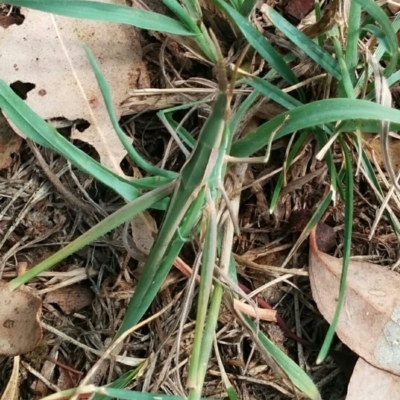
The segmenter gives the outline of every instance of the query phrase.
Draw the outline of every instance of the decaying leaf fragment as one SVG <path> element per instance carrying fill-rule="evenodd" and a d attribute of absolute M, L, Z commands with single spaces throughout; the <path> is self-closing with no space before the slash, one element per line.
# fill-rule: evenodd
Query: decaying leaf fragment
<path fill-rule="evenodd" d="M 5 118 L 1 113 L 0 116 L 0 170 L 7 168 L 11 165 L 12 161 L 12 154 L 18 152 L 21 146 L 22 140 L 19 136 L 15 134 Z"/>
<path fill-rule="evenodd" d="M 356 365 L 348 387 L 348 390 L 346 400 L 365 400 L 369 399 L 378 400 L 387 400 L 391 399 L 395 400 L 400 398 L 400 377 L 383 370 L 374 367 L 361 358 L 359 358 Z"/>
<path fill-rule="evenodd" d="M 146 67 L 142 60 L 142 52 L 138 31 L 134 28 L 126 25 L 83 20 L 58 16 L 54 17 L 62 37 L 66 50 L 87 98 L 86 102 L 82 95 L 62 47 L 50 14 L 21 7 L 21 13 L 25 18 L 21 25 L 13 25 L 5 29 L 0 26 L 0 43 L 1 53 L 0 62 L 1 78 L 8 84 L 19 87 L 28 104 L 44 119 L 64 118 L 70 121 L 85 120 L 91 125 L 81 133 L 78 129 L 73 129 L 72 138 L 87 142 L 95 148 L 99 155 L 101 163 L 117 174 L 124 175 L 119 165 L 126 153 L 111 124 L 95 77 L 86 56 L 82 45 L 86 44 L 95 56 L 111 89 L 115 111 L 119 118 L 122 113 L 121 103 L 128 98 L 131 91 L 139 87 L 148 87 L 150 83 Z M 103 0 L 111 3 L 124 4 L 124 0 Z M 89 112 L 89 104 L 93 114 Z"/>
<path fill-rule="evenodd" d="M 88 286 L 81 284 L 75 284 L 70 286 L 62 287 L 50 292 L 45 296 L 44 303 L 47 304 L 49 303 L 58 305 L 64 313 L 68 315 L 78 311 L 88 306 L 92 303 L 94 295 L 90 290 Z"/>
<path fill-rule="evenodd" d="M 42 303 L 40 299 L 33 294 L 25 286 L 10 292 L 7 282 L 0 280 L 0 355 L 7 356 L 15 356 L 23 354 L 33 350 L 39 343 L 42 338 L 42 329 L 39 321 Z"/>
<path fill-rule="evenodd" d="M 349 267 L 345 302 L 339 320 L 336 332 L 343 343 L 375 367 L 400 375 L 400 274 L 371 263 L 351 261 Z M 313 297 L 321 313 L 327 321 L 331 322 L 335 311 L 339 289 L 339 285 L 342 267 L 342 260 L 328 255 L 320 251 L 317 247 L 315 229 L 310 237 L 309 273 Z"/>

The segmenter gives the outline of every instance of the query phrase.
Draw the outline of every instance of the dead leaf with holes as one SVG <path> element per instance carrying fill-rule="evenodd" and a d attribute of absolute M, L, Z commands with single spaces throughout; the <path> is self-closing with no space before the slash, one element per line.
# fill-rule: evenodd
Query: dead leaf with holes
<path fill-rule="evenodd" d="M 345 301 L 337 327 L 336 332 L 341 341 L 361 357 L 374 366 L 400 376 L 400 274 L 372 263 L 351 261 L 349 266 Z M 319 310 L 327 321 L 331 323 L 336 307 L 342 268 L 342 260 L 328 255 L 320 251 L 317 247 L 315 229 L 310 237 L 309 273 L 313 297 Z"/>
<path fill-rule="evenodd" d="M 349 383 L 346 400 L 365 400 L 369 399 L 378 400 L 398 400 L 400 397 L 400 377 L 383 370 L 374 367 L 361 358 L 359 358 L 354 369 L 353 374 Z"/>
<path fill-rule="evenodd" d="M 126 100 L 133 89 L 149 86 L 149 78 L 145 65 L 142 60 L 142 52 L 137 29 L 126 25 L 83 20 L 56 16 L 55 18 L 70 57 L 94 115 L 92 119 L 88 105 L 81 94 L 66 57 L 63 51 L 50 14 L 21 7 L 21 13 L 25 18 L 21 25 L 14 24 L 5 29 L 0 26 L 0 41 L 1 53 L 0 62 L 1 78 L 9 84 L 24 90 L 30 89 L 26 95 L 26 102 L 44 119 L 64 118 L 71 121 L 86 120 L 90 125 L 83 133 L 74 128 L 71 137 L 91 144 L 98 153 L 102 164 L 118 174 L 123 175 L 120 164 L 126 153 L 113 129 L 101 96 L 95 77 L 84 52 L 82 45 L 84 43 L 90 48 L 97 60 L 110 86 L 117 118 L 122 114 L 121 104 Z M 107 0 L 107 2 L 123 4 L 123 0 Z"/>
<path fill-rule="evenodd" d="M 0 280 L 0 355 L 5 356 L 17 356 L 31 351 L 38 345 L 42 338 L 42 329 L 39 321 L 42 303 L 40 299 L 33 294 L 28 288 L 23 287 L 10 292 L 7 282 Z"/>

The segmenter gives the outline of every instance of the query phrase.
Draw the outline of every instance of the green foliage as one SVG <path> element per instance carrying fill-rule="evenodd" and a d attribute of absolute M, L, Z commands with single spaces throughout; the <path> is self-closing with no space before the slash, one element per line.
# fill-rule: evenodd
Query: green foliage
<path fill-rule="evenodd" d="M 286 170 L 311 135 L 322 148 L 336 134 L 344 157 L 343 169 L 338 171 L 329 150 L 325 156 L 331 181 L 331 191 L 322 199 L 312 219 L 303 231 L 301 238 L 306 237 L 338 192 L 345 203 L 345 228 L 344 265 L 337 310 L 319 358 L 323 359 L 327 354 L 344 299 L 346 275 L 350 254 L 353 207 L 353 153 L 357 153 L 368 178 L 377 191 L 382 193 L 377 177 L 360 144 L 349 132 L 380 132 L 380 120 L 390 121 L 393 129 L 400 129 L 400 111 L 374 103 L 374 88 L 369 84 L 365 98 L 360 98 L 361 90 L 372 71 L 358 53 L 357 42 L 366 30 L 376 36 L 380 42 L 374 57 L 386 60 L 385 76 L 390 85 L 399 81 L 397 31 L 400 26 L 399 16 L 391 24 L 383 10 L 372 0 L 356 0 L 352 3 L 346 44 L 340 41 L 337 26 L 314 41 L 307 37 L 271 7 L 266 8 L 269 20 L 284 36 L 332 78 L 339 88 L 339 98 L 310 101 L 301 89 L 297 89 L 297 97 L 283 91 L 277 77 L 294 86 L 299 83 L 289 64 L 298 61 L 296 54 L 290 52 L 283 56 L 252 24 L 249 17 L 254 6 L 254 0 L 209 0 L 230 19 L 243 39 L 266 61 L 269 71 L 265 77 L 246 77 L 235 84 L 245 84 L 253 90 L 228 120 L 229 97 L 224 88 L 217 91 L 211 113 L 199 136 L 195 138 L 174 120 L 174 111 L 185 109 L 186 105 L 160 111 L 159 115 L 192 151 L 184 167 L 178 172 L 164 170 L 144 160 L 126 138 L 119 125 L 112 106 L 110 90 L 93 56 L 86 50 L 104 99 L 110 119 L 132 162 L 152 176 L 130 181 L 115 175 L 69 142 L 31 110 L 4 82 L 0 81 L 0 108 L 25 135 L 37 143 L 59 153 L 74 165 L 111 188 L 130 203 L 102 221 L 73 242 L 10 283 L 12 289 L 25 283 L 70 255 L 148 208 L 166 209 L 164 219 L 117 336 L 128 331 L 139 322 L 149 308 L 185 241 L 197 235 L 202 247 L 201 292 L 199 296 L 194 353 L 191 360 L 190 375 L 191 389 L 189 399 L 196 400 L 200 398 L 224 289 L 220 283 L 213 282 L 214 266 L 219 264 L 222 250 L 217 246 L 220 229 L 217 214 L 220 186 L 224 179 L 227 167 L 225 157 L 249 157 L 287 135 L 297 135 L 286 159 Z M 6 4 L 27 7 L 64 16 L 127 24 L 168 34 L 185 36 L 195 44 L 192 49 L 195 53 L 200 51 L 208 63 L 218 63 L 218 50 L 202 20 L 203 13 L 198 0 L 162 0 L 176 18 L 129 7 L 92 1 L 32 0 L 8 0 Z M 257 344 L 275 360 L 297 388 L 311 399 L 319 399 L 318 390 L 306 373 L 292 360 L 284 354 L 246 317 L 247 324 L 257 338 Z M 262 96 L 270 99 L 288 110 L 266 122 L 238 140 L 235 135 L 250 108 Z M 155 395 L 122 390 L 136 374 L 122 377 L 109 387 L 92 388 L 96 399 L 115 397 L 123 399 L 182 399 L 178 396 Z M 277 203 L 284 181 L 284 170 L 279 177 L 270 202 L 271 210 Z M 323 45 L 326 37 L 333 43 L 334 55 Z M 371 18 L 363 25 L 362 12 L 367 12 Z M 235 265 L 231 261 L 230 270 L 236 276 Z M 153 189 L 143 195 L 143 189 Z"/>

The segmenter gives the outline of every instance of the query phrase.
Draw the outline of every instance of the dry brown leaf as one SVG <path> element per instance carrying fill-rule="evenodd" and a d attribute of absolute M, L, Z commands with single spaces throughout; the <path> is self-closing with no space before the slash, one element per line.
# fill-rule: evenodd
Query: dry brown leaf
<path fill-rule="evenodd" d="M 18 152 L 22 141 L 21 137 L 17 136 L 12 129 L 5 118 L 1 113 L 0 116 L 0 170 L 7 168 L 11 165 L 12 161 L 11 155 Z"/>
<path fill-rule="evenodd" d="M 65 287 L 49 292 L 44 299 L 44 303 L 50 304 L 57 304 L 61 309 L 64 313 L 68 315 L 78 311 L 85 307 L 89 306 L 92 303 L 94 295 L 93 294 L 88 287 L 82 284 L 76 284 Z"/>
<path fill-rule="evenodd" d="M 375 155 L 375 158 L 381 168 L 385 168 L 384 158 L 382 150 L 381 140 L 379 136 L 371 134 L 363 134 L 363 140 L 366 146 L 364 147 L 370 159 L 373 160 Z M 390 139 L 390 155 L 393 167 L 396 171 L 400 169 L 400 140 L 396 139 Z"/>
<path fill-rule="evenodd" d="M 82 119 L 90 122 L 90 127 L 83 132 L 74 129 L 71 137 L 91 144 L 99 154 L 102 164 L 119 174 L 123 174 L 120 164 L 126 153 L 111 125 L 95 77 L 84 52 L 82 45 L 84 43 L 90 48 L 97 60 L 110 86 L 117 117 L 122 113 L 121 103 L 129 96 L 129 92 L 139 87 L 149 86 L 148 74 L 141 57 L 142 52 L 137 31 L 132 27 L 126 25 L 74 19 L 56 16 L 56 20 L 68 52 L 95 116 L 95 121 L 91 116 L 88 106 L 80 91 L 59 41 L 50 14 L 24 8 L 20 12 L 26 17 L 21 26 L 13 25 L 5 30 L 1 28 L 0 43 L 1 50 L 0 65 L 2 79 L 11 84 L 19 81 L 25 90 L 32 88 L 28 91 L 26 101 L 43 119 L 65 118 L 71 121 Z M 107 2 L 125 3 L 121 0 L 109 0 Z"/>
<path fill-rule="evenodd" d="M 314 4 L 314 0 L 289 0 L 286 5 L 285 8 L 285 13 L 298 20 L 302 20 L 313 8 Z"/>
<path fill-rule="evenodd" d="M 0 355 L 7 356 L 15 356 L 23 354 L 33 350 L 38 345 L 42 338 L 42 331 L 39 320 L 42 304 L 41 300 L 25 287 L 10 291 L 7 282 L 0 280 Z"/>
<path fill-rule="evenodd" d="M 383 370 L 374 367 L 361 358 L 359 358 L 356 365 L 348 387 L 348 390 L 346 400 L 366 400 L 370 399 L 377 400 L 400 400 L 400 377 Z"/>
<path fill-rule="evenodd" d="M 400 376 L 400 274 L 371 263 L 351 261 L 349 266 L 345 301 L 336 331 L 341 341 L 361 357 L 378 368 L 384 369 Z M 309 272 L 313 297 L 321 313 L 327 321 L 331 322 L 336 308 L 342 265 L 342 260 L 328 255 L 320 251 L 317 247 L 315 229 L 310 236 L 310 249 Z"/>
<path fill-rule="evenodd" d="M 59 348 L 60 344 L 58 342 L 51 350 L 48 356 L 50 359 L 41 360 L 39 361 L 42 365 L 40 372 L 43 377 L 49 381 L 53 381 L 54 375 L 56 369 L 56 365 L 52 360 L 57 360 L 59 352 Z M 48 393 L 49 389 L 44 382 L 40 379 L 36 379 L 30 386 L 30 390 L 36 395 L 41 397 L 45 397 Z M 45 356 L 47 356 L 47 352 L 46 350 Z"/>
<path fill-rule="evenodd" d="M 394 14 L 398 13 L 400 10 L 400 0 L 391 0 L 388 4 L 387 6 L 391 13 Z"/>
<path fill-rule="evenodd" d="M 157 231 L 157 225 L 154 219 L 149 212 L 145 211 L 135 217 L 131 220 L 132 234 L 134 242 L 138 250 L 140 250 L 143 254 L 148 255 L 153 245 L 154 241 Z"/>

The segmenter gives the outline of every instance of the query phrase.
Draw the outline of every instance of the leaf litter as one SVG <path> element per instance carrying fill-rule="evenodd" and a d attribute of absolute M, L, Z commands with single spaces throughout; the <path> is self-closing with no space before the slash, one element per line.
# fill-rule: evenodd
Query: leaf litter
<path fill-rule="evenodd" d="M 91 321 L 77 319 L 72 315 L 67 317 L 49 304 L 49 308 L 46 312 L 55 322 L 64 324 L 70 335 L 78 339 L 89 338 L 89 344 L 94 342 L 101 348 L 107 337 L 93 332 L 93 327 L 104 330 L 119 323 L 115 316 L 120 312 L 131 292 L 132 286 L 128 270 L 136 265 L 120 251 L 122 246 L 116 235 L 111 240 L 104 243 L 113 250 L 107 253 L 99 246 L 92 248 L 92 253 L 80 253 L 77 258 L 79 261 L 91 259 L 99 273 L 99 281 L 104 274 L 113 274 L 116 278 L 116 286 L 107 288 L 101 299 L 94 299 Z M 324 188 L 324 184 L 315 179 L 304 186 L 289 194 L 282 196 L 275 216 L 267 218 L 258 211 L 256 202 L 252 194 L 247 194 L 243 207 L 249 215 L 249 222 L 242 234 L 242 248 L 237 248 L 237 252 L 266 249 L 267 257 L 257 259 L 259 266 L 268 266 L 271 254 L 285 255 L 285 246 L 291 246 L 290 215 L 307 204 L 311 209 L 315 202 L 315 198 Z M 280 386 L 258 355 L 247 358 L 245 338 L 228 312 L 223 312 L 223 327 L 218 336 L 221 352 L 232 373 L 230 378 L 248 394 L 249 390 L 255 398 L 290 398 L 284 387 Z M 164 348 L 155 358 L 153 367 L 159 384 L 154 383 L 154 390 L 163 382 L 163 389 L 174 391 L 174 386 L 167 368 L 174 366 L 169 357 L 174 351 L 173 339 L 176 332 L 171 324 L 180 308 L 179 295 L 184 288 L 182 277 L 178 274 L 171 274 L 157 303 L 157 307 L 172 301 L 176 302 L 176 308 L 169 313 L 162 315 L 158 321 L 150 326 L 152 337 L 148 337 L 146 332 L 140 333 L 127 344 L 127 348 L 149 353 L 164 344 Z M 364 229 L 368 224 L 369 213 L 363 211 L 368 205 L 371 199 L 367 194 L 366 202 L 361 198 L 356 205 L 359 211 L 356 215 L 354 254 L 370 254 L 378 249 L 390 259 L 393 255 L 392 250 L 383 251 L 382 247 L 391 245 L 393 238 L 387 237 L 389 230 L 381 226 L 371 244 L 367 241 Z M 309 338 L 315 337 L 321 322 L 308 298 L 307 278 L 302 277 L 296 283 L 304 296 L 299 296 L 303 308 L 300 314 L 301 320 L 312 321 L 313 327 L 305 326 L 302 333 Z M 296 292 L 290 284 L 283 282 L 278 285 L 281 299 L 276 307 L 291 327 L 295 326 L 295 317 L 289 310 L 293 309 L 292 295 Z M 74 347 L 63 344 L 64 355 L 76 351 L 76 359 L 67 357 L 64 361 L 68 364 L 86 365 L 97 360 L 86 356 Z M 265 271 L 256 277 L 250 275 L 251 267 L 241 268 L 241 278 L 248 280 L 247 285 L 258 287 L 258 283 L 271 278 L 270 274 Z M 338 238 L 341 239 L 340 222 L 340 207 L 329 212 L 331 225 L 338 225 Z M 184 350 L 182 358 L 190 351 L 192 332 L 189 325 L 183 334 Z M 214 396 L 219 391 L 220 381 L 210 376 L 206 393 Z M 296 351 L 291 341 L 286 338 L 282 339 L 282 345 L 292 357 L 296 359 Z M 268 168 L 279 168 L 282 155 L 277 144 L 273 154 L 274 161 Z M 264 196 L 265 203 L 273 182 L 269 179 L 261 185 L 260 197 Z M 145 115 L 136 119 L 144 125 L 151 126 L 154 122 L 151 115 Z M 251 368 L 253 381 L 246 381 L 246 366 L 248 362 Z M 264 172 L 262 168 L 255 166 L 250 168 L 255 176 L 261 176 Z M 304 361 L 312 365 L 314 360 L 311 353 L 306 350 Z M 288 182 L 295 182 L 299 177 L 291 170 L 288 177 Z M 301 253 L 296 261 L 299 270 L 305 266 Z M 104 267 L 100 261 L 107 254 L 111 266 Z M 315 378 L 325 374 L 327 370 L 316 368 Z M 84 326 L 88 331 L 86 337 L 79 331 L 78 326 Z M 309 157 L 310 166 L 302 170 L 301 176 L 306 170 L 316 168 Z M 146 381 L 142 380 L 144 388 L 151 386 L 149 377 Z M 119 282 L 123 283 L 124 291 L 117 291 Z M 112 372 L 117 376 L 120 370 L 118 365 Z M 142 244 L 143 250 L 149 247 L 147 240 Z M 78 214 L 70 211 L 69 216 L 76 218 Z M 51 192 L 46 199 L 51 205 Z M 260 327 L 266 330 L 270 327 L 265 324 Z M 173 68 L 166 70 L 173 76 Z M 95 277 L 92 281 L 95 289 L 99 289 L 94 282 Z M 260 225 L 259 220 L 269 221 Z M 283 140 L 281 148 L 288 144 Z M 274 388 L 270 383 L 277 385 L 278 389 Z M 106 378 L 106 370 L 101 377 Z M 55 336 L 49 336 L 51 342 Z M 279 260 L 275 265 L 279 268 Z M 184 375 L 183 367 L 180 372 Z M 237 353 L 233 346 L 237 346 Z M 331 398 L 336 400 L 339 396 Z"/>
<path fill-rule="evenodd" d="M 119 165 L 127 154 L 112 127 L 95 78 L 82 46 L 82 42 L 88 46 L 96 57 L 111 88 L 117 118 L 122 115 L 121 105 L 128 97 L 133 89 L 150 86 L 147 69 L 143 62 L 139 34 L 134 28 L 118 24 L 104 24 L 100 22 L 88 21 L 62 17 L 54 17 L 69 57 L 74 68 L 86 98 L 82 95 L 61 44 L 50 14 L 29 9 L 22 8 L 21 12 L 25 19 L 21 25 L 14 24 L 3 30 L 0 39 L 2 54 L 0 65 L 2 77 L 8 84 L 19 83 L 26 91 L 26 101 L 43 119 L 52 120 L 63 118 L 73 123 L 71 138 L 86 142 L 93 146 L 98 153 L 102 164 L 119 174 L 124 175 Z M 90 125 L 82 132 L 75 122 L 85 121 Z"/>

